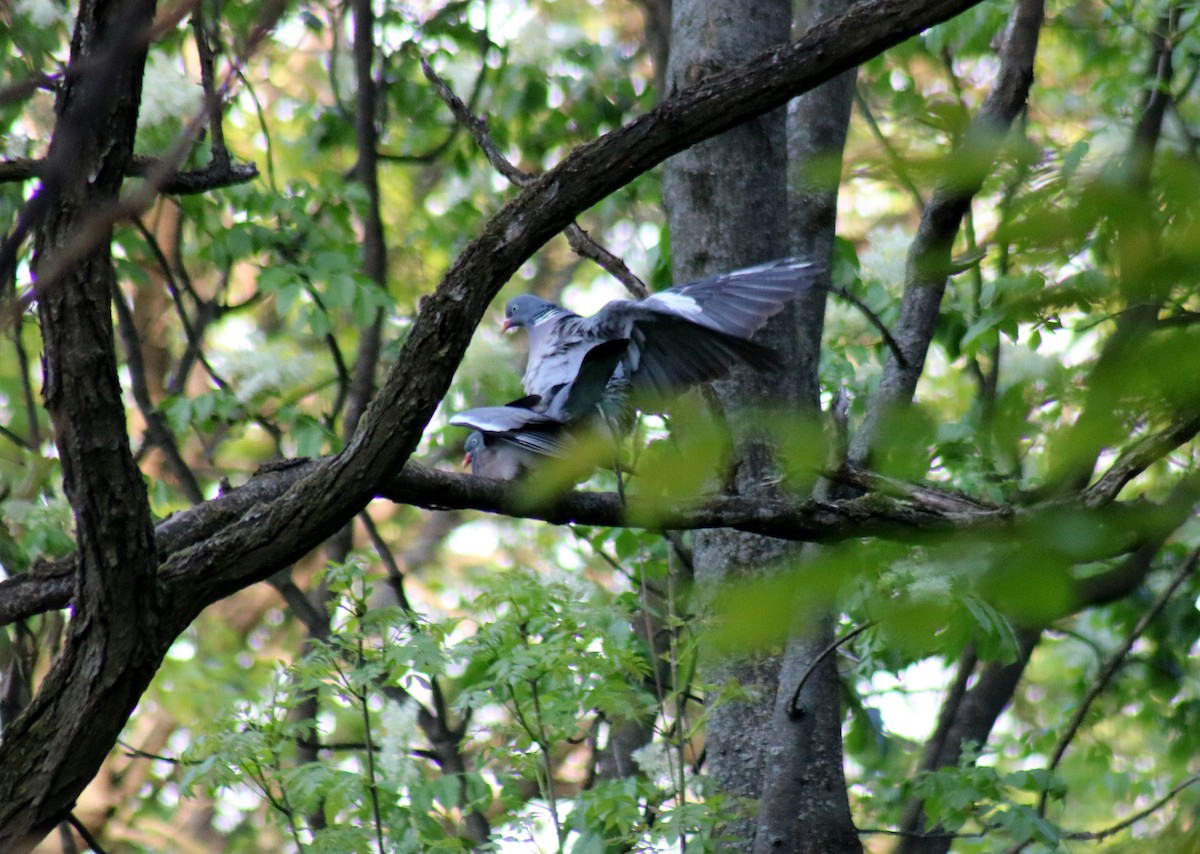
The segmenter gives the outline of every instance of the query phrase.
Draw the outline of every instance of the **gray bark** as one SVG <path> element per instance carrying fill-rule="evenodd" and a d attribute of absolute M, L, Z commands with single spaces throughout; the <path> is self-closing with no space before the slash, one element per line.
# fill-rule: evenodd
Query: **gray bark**
<path fill-rule="evenodd" d="M 818 650 L 827 645 L 832 622 L 824 617 L 799 630 L 783 655 L 768 653 L 706 661 L 705 681 L 716 686 L 735 684 L 747 692 L 746 699 L 716 703 L 708 709 L 707 752 L 710 775 L 725 793 L 759 803 L 759 817 L 743 816 L 721 829 L 731 851 L 857 851 L 860 847 L 850 818 L 843 776 L 837 675 L 832 665 L 822 666 L 806 684 L 807 715 L 790 715 L 790 694 Z M 799 251 L 828 266 L 836 207 L 836 180 L 818 186 L 796 173 L 796 209 L 789 218 L 789 141 L 797 162 L 807 165 L 821 152 L 839 159 L 849 110 L 849 88 L 843 77 L 794 107 L 791 135 L 784 113 L 771 113 L 670 159 L 664 173 L 664 199 L 668 209 L 677 282 Z M 780 352 L 789 368 L 782 376 L 741 372 L 717 385 L 719 403 L 732 427 L 738 448 L 731 487 L 743 497 L 768 498 L 776 469 L 771 449 L 756 433 L 750 411 L 765 404 L 812 411 L 817 409 L 817 365 L 824 310 L 824 292 L 814 290 L 769 325 L 759 338 Z M 676 1 L 668 76 L 675 86 L 687 85 L 787 37 L 791 4 Z M 797 552 L 779 543 L 727 529 L 696 534 L 695 561 L 698 583 L 708 586 L 765 571 Z"/>
<path fill-rule="evenodd" d="M 820 657 L 834 639 L 835 613 L 822 614 L 812 603 L 797 602 L 797 613 L 811 614 L 793 627 L 781 658 L 779 684 L 765 750 L 763 789 L 753 851 L 757 854 L 772 852 L 856 852 L 862 850 L 849 810 L 843 766 L 841 691 L 835 656 Z M 856 72 L 848 72 L 793 101 L 788 110 L 788 130 L 791 247 L 794 252 L 810 257 L 826 268 L 822 284 L 829 285 L 835 234 L 840 165 L 851 112 Z M 802 295 L 795 308 L 796 361 L 791 363 L 800 385 L 799 404 L 815 414 L 819 407 L 818 365 L 826 299 L 824 290 L 814 289 Z M 823 19 L 843 12 L 848 0 L 816 0 L 798 7 L 795 26 L 800 32 Z"/>

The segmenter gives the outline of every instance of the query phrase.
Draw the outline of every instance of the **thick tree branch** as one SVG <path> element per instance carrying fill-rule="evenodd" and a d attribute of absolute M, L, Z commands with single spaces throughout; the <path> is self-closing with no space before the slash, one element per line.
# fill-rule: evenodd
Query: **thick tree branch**
<path fill-rule="evenodd" d="M 1090 509 L 1085 494 L 1021 507 L 969 504 L 959 494 L 912 485 L 905 489 L 886 479 L 887 490 L 903 499 L 874 495 L 839 501 L 804 500 L 785 496 L 766 501 L 760 498 L 722 495 L 691 507 L 631 502 L 626 506 L 616 493 L 571 492 L 538 506 L 520 485 L 431 469 L 412 462 L 377 488 L 375 497 L 432 510 L 473 510 L 558 524 L 640 527 L 657 531 L 729 528 L 795 541 L 831 543 L 871 536 L 907 541 L 923 541 L 970 532 L 1019 533 L 1022 523 L 1038 524 L 1049 513 L 1067 513 Z M 287 461 L 262 470 L 245 484 L 217 498 L 167 518 L 155 530 L 157 549 L 163 560 L 201 550 L 206 541 L 256 516 L 333 459 Z M 0 625 L 70 604 L 74 557 L 40 565 L 28 573 L 0 581 Z M 1109 524 L 1126 527 L 1134 546 L 1130 561 L 1147 548 L 1156 551 L 1163 538 L 1188 517 L 1197 497 L 1197 485 L 1184 480 L 1164 503 L 1154 508 L 1139 500 L 1111 504 Z M 1117 568 L 1110 573 L 1078 580 L 1075 601 L 1080 606 L 1106 601 L 1124 594 L 1141 579 L 1145 571 Z M 195 576 L 184 570 L 174 574 L 171 586 L 185 589 L 203 580 L 203 568 Z M 853 482 L 863 489 L 879 480 L 860 473 Z"/>

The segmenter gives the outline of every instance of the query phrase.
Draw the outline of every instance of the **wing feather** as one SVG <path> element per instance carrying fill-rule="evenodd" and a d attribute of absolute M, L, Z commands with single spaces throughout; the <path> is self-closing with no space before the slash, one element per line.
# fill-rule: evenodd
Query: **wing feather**
<path fill-rule="evenodd" d="M 794 258 L 732 272 L 682 285 L 652 296 L 637 305 L 644 311 L 676 316 L 718 332 L 744 339 L 752 337 L 770 317 L 779 312 L 783 306 L 816 278 L 817 268 L 809 262 Z"/>

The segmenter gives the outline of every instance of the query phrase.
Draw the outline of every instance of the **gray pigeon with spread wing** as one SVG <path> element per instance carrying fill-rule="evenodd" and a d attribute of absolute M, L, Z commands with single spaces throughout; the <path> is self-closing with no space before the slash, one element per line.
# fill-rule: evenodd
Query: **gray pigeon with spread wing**
<path fill-rule="evenodd" d="M 610 397 L 630 392 L 636 405 L 655 407 L 689 386 L 725 376 L 732 366 L 741 362 L 763 370 L 778 363 L 773 351 L 749 339 L 816 277 L 817 269 L 810 263 L 792 257 L 667 289 L 640 301 L 614 300 L 590 317 L 582 317 L 534 295 L 517 296 L 507 303 L 504 330 L 523 326 L 529 334 L 529 355 L 523 382 L 526 393 L 543 397 L 575 379 L 585 355 L 598 343 L 618 339 L 630 340 L 607 391 Z"/>
<path fill-rule="evenodd" d="M 616 339 L 591 345 L 583 355 L 578 370 L 569 381 L 548 389 L 545 396 L 531 395 L 503 406 L 478 407 L 458 413 L 450 418 L 450 424 L 474 429 L 464 447 L 464 462 L 470 465 L 473 474 L 505 480 L 514 479 L 544 463 L 547 457 L 564 457 L 568 455 L 573 434 L 604 422 L 598 416 L 598 406 L 630 343 L 628 339 Z"/>

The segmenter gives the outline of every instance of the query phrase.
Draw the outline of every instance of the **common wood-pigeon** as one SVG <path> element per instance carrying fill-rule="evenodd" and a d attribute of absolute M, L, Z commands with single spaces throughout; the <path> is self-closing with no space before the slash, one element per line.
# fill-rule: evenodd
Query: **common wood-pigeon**
<path fill-rule="evenodd" d="M 809 262 L 792 257 L 667 289 L 640 301 L 613 300 L 591 317 L 582 317 L 534 295 L 519 295 L 507 303 L 504 331 L 523 326 L 529 334 L 529 355 L 522 383 L 527 394 L 545 396 L 577 376 L 584 356 L 597 343 L 620 338 L 630 342 L 609 386 L 609 397 L 632 391 L 635 405 L 654 408 L 689 386 L 722 377 L 738 362 L 762 369 L 778 364 L 774 351 L 748 340 L 774 315 L 816 277 L 816 268 Z"/>

